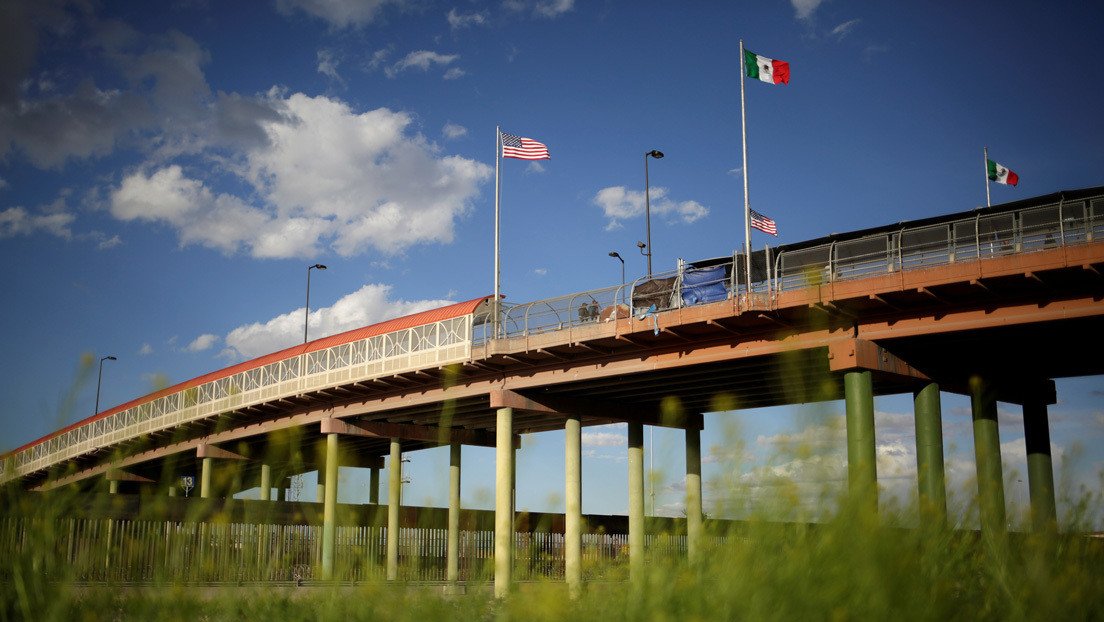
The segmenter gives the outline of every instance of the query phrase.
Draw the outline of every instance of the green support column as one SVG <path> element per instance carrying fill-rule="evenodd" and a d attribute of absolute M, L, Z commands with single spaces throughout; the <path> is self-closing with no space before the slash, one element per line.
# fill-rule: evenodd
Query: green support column
<path fill-rule="evenodd" d="M 972 376 L 970 380 L 973 426 L 981 527 L 983 532 L 997 534 L 1006 532 L 1006 517 L 996 400 L 994 391 L 990 383 L 979 376 Z"/>
<path fill-rule="evenodd" d="M 1023 410 L 1031 511 L 1032 528 L 1035 533 L 1057 533 L 1057 519 L 1051 445 L 1050 441 L 1047 406 L 1043 400 L 1029 400 L 1024 403 Z"/>
<path fill-rule="evenodd" d="M 581 418 L 577 415 L 567 415 L 565 427 L 565 533 L 564 540 L 565 578 L 571 598 L 578 598 L 582 592 L 582 555 L 581 551 L 582 515 L 581 509 L 582 497 L 581 472 Z"/>
<path fill-rule="evenodd" d="M 271 501 L 272 475 L 271 466 L 268 464 L 261 464 L 260 487 L 260 499 L 263 501 Z"/>
<path fill-rule="evenodd" d="M 115 480 L 109 480 L 109 494 L 118 494 L 119 485 L 119 481 Z"/>
<path fill-rule="evenodd" d="M 876 514 L 878 502 L 872 376 L 870 371 L 852 371 L 845 374 L 846 433 L 847 437 L 849 496 L 865 510 Z"/>
<path fill-rule="evenodd" d="M 453 442 L 450 446 L 449 487 L 449 503 L 447 543 L 446 580 L 455 585 L 459 580 L 460 515 L 461 511 L 461 468 L 462 446 L 459 442 Z"/>
<path fill-rule="evenodd" d="M 369 503 L 372 504 L 378 505 L 379 501 L 380 473 L 379 474 L 380 469 L 377 467 L 371 467 L 370 470 L 369 495 Z"/>
<path fill-rule="evenodd" d="M 290 478 L 285 478 L 281 480 L 280 488 L 277 491 L 277 500 L 284 503 L 287 499 L 287 492 L 290 487 Z"/>
<path fill-rule="evenodd" d="M 494 594 L 495 598 L 503 598 L 509 595 L 512 578 L 514 528 L 513 501 L 514 454 L 513 443 L 513 409 L 508 407 L 497 409 L 496 436 L 495 541 L 494 553 L 495 557 Z"/>
<path fill-rule="evenodd" d="M 326 438 L 325 491 L 323 517 L 322 550 L 322 578 L 326 580 L 332 579 L 334 575 L 334 563 L 336 535 L 336 511 L 339 452 L 339 436 L 335 433 L 329 433 Z"/>
<path fill-rule="evenodd" d="M 401 443 L 400 438 L 392 438 L 390 448 L 388 504 L 388 514 L 386 550 L 386 580 L 391 581 L 398 579 L 398 561 L 400 518 L 400 505 L 402 480 Z"/>
<path fill-rule="evenodd" d="M 918 492 L 921 515 L 934 524 L 941 526 L 946 526 L 947 515 L 944 460 L 940 394 L 938 384 L 930 383 L 914 393 L 914 409 L 917 465 L 918 469 Z"/>
<path fill-rule="evenodd" d="M 202 460 L 200 483 L 200 498 L 210 498 L 212 494 L 212 479 L 213 459 L 205 456 Z"/>
<path fill-rule="evenodd" d="M 643 578 L 645 546 L 644 517 L 643 424 L 638 422 L 628 422 L 628 431 L 629 541 L 630 581 L 639 584 Z"/>
<path fill-rule="evenodd" d="M 696 563 L 701 560 L 701 548 L 703 516 L 702 505 L 700 431 L 695 428 L 685 429 L 686 493 L 687 536 L 688 558 L 691 564 Z"/>
<path fill-rule="evenodd" d="M 174 497 L 178 496 L 178 488 L 175 486 L 170 486 L 168 489 L 168 496 L 170 497 Z"/>

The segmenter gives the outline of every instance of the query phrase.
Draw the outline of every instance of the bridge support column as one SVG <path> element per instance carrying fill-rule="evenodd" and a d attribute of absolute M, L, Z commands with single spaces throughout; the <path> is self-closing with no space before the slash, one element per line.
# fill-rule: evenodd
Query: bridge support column
<path fill-rule="evenodd" d="M 969 382 L 971 394 L 972 414 L 981 526 L 983 533 L 1004 533 L 1006 529 L 1005 503 L 996 400 L 994 388 L 986 379 L 976 375 L 971 377 Z"/>
<path fill-rule="evenodd" d="M 200 498 L 209 498 L 212 494 L 212 482 L 213 458 L 209 457 L 203 457 L 201 465 L 200 490 Z"/>
<path fill-rule="evenodd" d="M 369 497 L 369 503 L 371 504 L 378 505 L 379 501 L 380 473 L 380 469 L 374 466 L 370 468 Z"/>
<path fill-rule="evenodd" d="M 878 505 L 872 375 L 870 371 L 853 371 L 844 373 L 847 439 L 849 496 L 865 511 L 876 513 Z"/>
<path fill-rule="evenodd" d="M 922 520 L 927 519 L 941 527 L 946 525 L 947 516 L 943 440 L 941 418 L 941 404 L 939 386 L 935 383 L 930 383 L 914 393 L 914 409 L 919 503 Z"/>
<path fill-rule="evenodd" d="M 629 536 L 629 552 L 630 580 L 639 585 L 643 579 L 645 547 L 644 518 L 644 466 L 643 449 L 644 445 L 643 424 L 639 422 L 628 422 L 628 429 Z"/>
<path fill-rule="evenodd" d="M 701 548 L 703 513 L 702 506 L 700 430 L 688 426 L 685 432 L 686 489 L 686 502 L 688 559 L 691 564 L 697 563 L 701 558 Z"/>
<path fill-rule="evenodd" d="M 1057 521 L 1051 447 L 1049 430 L 1047 406 L 1043 399 L 1035 399 L 1024 402 L 1023 410 L 1031 511 L 1032 530 L 1037 533 L 1055 533 L 1057 529 Z"/>
<path fill-rule="evenodd" d="M 390 448 L 387 534 L 386 547 L 386 579 L 391 582 L 398 578 L 398 562 L 401 494 L 402 481 L 401 442 L 399 438 L 391 438 Z"/>
<path fill-rule="evenodd" d="M 449 500 L 447 545 L 446 578 L 452 584 L 456 584 L 459 580 L 459 555 L 460 533 L 461 495 L 461 468 L 462 444 L 454 441 L 450 446 L 449 487 Z"/>
<path fill-rule="evenodd" d="M 108 481 L 109 487 L 109 494 L 118 494 L 119 486 L 119 481 L 113 479 Z"/>
<path fill-rule="evenodd" d="M 577 415 L 568 415 L 565 424 L 565 538 L 564 543 L 565 577 L 570 597 L 574 599 L 582 594 L 582 558 L 581 549 L 582 515 L 581 509 L 582 497 L 581 468 L 581 418 Z"/>
<path fill-rule="evenodd" d="M 291 484 L 290 478 L 283 478 L 281 482 L 277 491 L 277 500 L 284 503 L 287 499 L 287 493 L 290 488 Z"/>
<path fill-rule="evenodd" d="M 513 543 L 515 534 L 513 503 L 514 453 L 513 442 L 513 407 L 497 408 L 496 438 L 495 551 L 494 594 L 496 598 L 504 598 L 509 595 L 511 587 L 513 559 Z"/>
<path fill-rule="evenodd" d="M 334 576 L 336 531 L 336 508 L 339 455 L 339 435 L 335 433 L 326 434 L 325 479 L 325 490 L 323 515 L 322 546 L 322 579 L 331 580 Z"/>
<path fill-rule="evenodd" d="M 271 501 L 272 473 L 271 465 L 262 463 L 261 467 L 260 482 L 260 499 L 263 501 Z"/>

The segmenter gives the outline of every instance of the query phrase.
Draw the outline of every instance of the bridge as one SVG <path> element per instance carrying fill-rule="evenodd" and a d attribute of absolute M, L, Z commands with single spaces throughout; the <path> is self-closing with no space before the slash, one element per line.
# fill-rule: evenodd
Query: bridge
<path fill-rule="evenodd" d="M 488 296 L 313 341 L 190 380 L 112 408 L 9 453 L 0 471 L 0 483 L 38 491 L 69 487 L 91 491 L 106 481 L 112 493 L 148 488 L 174 496 L 180 474 L 200 472 L 199 497 L 218 498 L 258 486 L 266 502 L 275 486 L 282 499 L 288 477 L 318 470 L 323 515 L 321 565 L 323 576 L 333 572 L 338 465 L 372 469 L 371 502 L 378 505 L 379 474 L 388 455 L 387 578 L 396 577 L 402 452 L 446 445 L 451 446 L 447 577 L 456 581 L 461 445 L 496 447 L 495 591 L 504 595 L 512 577 L 514 453 L 521 434 L 565 430 L 564 575 L 570 587 L 580 585 L 581 426 L 628 422 L 630 572 L 640 573 L 644 546 L 643 428 L 647 425 L 685 429 L 688 555 L 701 555 L 700 433 L 706 413 L 836 399 L 845 399 L 849 495 L 877 508 L 873 396 L 907 393 L 915 398 L 919 497 L 931 520 L 947 521 L 940 392 L 971 396 L 982 530 L 1004 529 L 1004 500 L 996 401 L 1023 405 L 1033 523 L 1038 531 L 1057 528 L 1047 409 L 1055 401 L 1054 378 L 1104 373 L 1104 359 L 1085 354 L 1085 336 L 1101 334 L 1104 323 L 1104 187 L 1094 187 L 843 234 L 731 256 L 679 263 L 678 269 L 620 285 L 510 306 Z M 751 262 L 751 283 L 744 280 L 746 261 Z"/>

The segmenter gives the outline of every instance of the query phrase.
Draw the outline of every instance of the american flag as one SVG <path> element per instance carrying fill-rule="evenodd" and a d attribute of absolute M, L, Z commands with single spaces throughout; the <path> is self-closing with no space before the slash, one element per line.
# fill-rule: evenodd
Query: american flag
<path fill-rule="evenodd" d="M 527 138 L 501 133 L 502 149 L 502 157 L 508 157 L 529 160 L 550 159 L 547 147 L 542 143 Z"/>
<path fill-rule="evenodd" d="M 775 221 L 759 213 L 754 210 L 750 210 L 750 225 L 754 228 L 771 235 L 777 236 L 777 227 Z"/>

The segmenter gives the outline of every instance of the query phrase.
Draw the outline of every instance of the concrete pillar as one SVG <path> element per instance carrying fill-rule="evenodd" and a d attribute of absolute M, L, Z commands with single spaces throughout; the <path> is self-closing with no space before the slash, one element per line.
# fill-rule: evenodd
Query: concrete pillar
<path fill-rule="evenodd" d="M 691 563 L 697 563 L 701 558 L 703 523 L 701 477 L 701 462 L 700 431 L 695 428 L 687 428 L 685 432 L 686 476 L 686 502 L 688 558 Z"/>
<path fill-rule="evenodd" d="M 947 512 L 940 394 L 938 384 L 930 383 L 914 393 L 914 412 L 918 477 L 918 494 L 921 516 L 940 526 L 946 526 Z"/>
<path fill-rule="evenodd" d="M 391 582 L 398 578 L 398 564 L 400 517 L 400 505 L 402 481 L 401 442 L 399 438 L 392 438 L 390 448 L 388 504 L 388 514 L 386 550 L 386 579 Z"/>
<path fill-rule="evenodd" d="M 204 457 L 201 464 L 200 493 L 200 498 L 209 498 L 213 495 L 212 486 L 212 482 L 213 458 L 208 457 Z"/>
<path fill-rule="evenodd" d="M 513 409 L 508 407 L 497 409 L 496 436 L 495 541 L 494 553 L 495 557 L 494 592 L 495 598 L 504 598 L 509 594 L 512 580 L 514 527 L 513 498 L 514 451 L 513 446 Z"/>
<path fill-rule="evenodd" d="M 370 470 L 369 495 L 369 503 L 372 504 L 378 505 L 379 501 L 380 473 L 379 474 L 380 469 L 377 467 L 371 467 Z"/>
<path fill-rule="evenodd" d="M 168 496 L 170 497 L 174 497 L 178 496 L 178 487 L 174 485 L 173 486 L 169 486 L 168 491 Z"/>
<path fill-rule="evenodd" d="M 339 455 L 339 435 L 335 433 L 326 434 L 325 493 L 323 515 L 322 546 L 322 578 L 326 580 L 332 579 L 334 575 L 334 568 L 336 537 L 336 508 Z"/>
<path fill-rule="evenodd" d="M 629 537 L 629 550 L 630 580 L 636 584 L 643 580 L 645 546 L 644 517 L 643 424 L 638 422 L 628 422 L 628 429 Z"/>
<path fill-rule="evenodd" d="M 1006 531 L 1006 518 L 996 399 L 992 385 L 985 379 L 975 375 L 969 381 L 971 397 L 974 439 L 981 527 L 983 532 L 1002 533 Z"/>
<path fill-rule="evenodd" d="M 581 468 L 581 418 L 577 415 L 569 415 L 566 420 L 565 429 L 565 534 L 564 538 L 565 580 L 568 586 L 569 595 L 573 598 L 578 598 L 582 591 L 582 555 L 581 551 L 582 517 L 581 507 L 582 499 Z"/>
<path fill-rule="evenodd" d="M 291 486 L 290 482 L 290 478 L 285 478 L 281 480 L 280 486 L 277 491 L 277 500 L 284 503 L 287 499 L 287 493 Z"/>
<path fill-rule="evenodd" d="M 1032 530 L 1037 533 L 1055 533 L 1057 529 L 1057 520 L 1052 455 L 1049 430 L 1047 406 L 1044 401 L 1039 399 L 1026 401 L 1023 406 L 1023 412 L 1031 510 Z"/>
<path fill-rule="evenodd" d="M 260 487 L 260 499 L 263 501 L 271 501 L 272 477 L 272 472 L 270 464 L 261 464 Z"/>
<path fill-rule="evenodd" d="M 109 480 L 108 485 L 109 483 L 109 494 L 118 494 L 119 486 L 119 480 Z"/>
<path fill-rule="evenodd" d="M 459 581 L 460 518 L 461 510 L 461 461 L 462 445 L 458 442 L 453 442 L 450 446 L 449 487 L 449 504 L 447 542 L 446 577 L 447 581 L 454 584 Z"/>
<path fill-rule="evenodd" d="M 870 371 L 852 371 L 845 374 L 846 433 L 847 437 L 849 495 L 863 510 L 876 513 L 878 503 L 872 376 Z"/>

